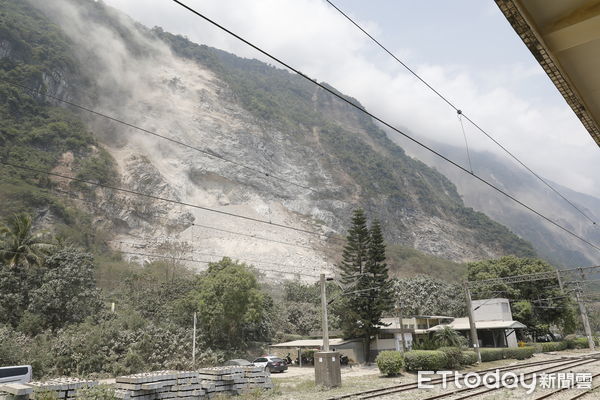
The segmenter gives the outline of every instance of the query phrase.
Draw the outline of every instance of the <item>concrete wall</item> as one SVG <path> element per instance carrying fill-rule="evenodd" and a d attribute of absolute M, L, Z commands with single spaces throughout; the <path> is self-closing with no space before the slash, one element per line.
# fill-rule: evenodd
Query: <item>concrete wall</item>
<path fill-rule="evenodd" d="M 475 300 L 472 302 L 474 311 L 473 312 L 475 321 L 482 321 L 497 320 L 508 321 L 512 320 L 512 313 L 510 307 L 509 299 L 484 299 L 482 300 Z"/>

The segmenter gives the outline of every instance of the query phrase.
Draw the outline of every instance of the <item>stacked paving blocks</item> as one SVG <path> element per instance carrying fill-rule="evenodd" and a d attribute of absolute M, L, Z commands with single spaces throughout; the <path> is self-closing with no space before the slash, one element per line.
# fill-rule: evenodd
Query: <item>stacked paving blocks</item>
<path fill-rule="evenodd" d="M 245 367 L 229 366 L 225 367 L 204 368 L 198 371 L 160 371 L 130 375 L 116 378 L 117 397 L 123 400 L 161 400 L 165 399 L 182 400 L 198 400 L 211 398 L 219 393 L 241 394 L 256 389 L 269 389 L 273 388 L 269 372 L 259 367 Z"/>
<path fill-rule="evenodd" d="M 78 390 L 90 388 L 99 384 L 95 381 L 73 378 L 63 377 L 65 378 L 58 378 L 43 382 L 15 383 L 9 383 L 0 385 L 0 398 L 4 397 L 8 399 L 20 400 L 35 399 L 42 396 L 47 393 L 51 393 L 52 398 L 59 400 L 73 399 L 77 397 Z"/>
<path fill-rule="evenodd" d="M 123 400 L 198 400 L 209 399 L 221 393 L 240 394 L 259 389 L 273 389 L 270 372 L 260 367 L 253 367 L 227 366 L 223 367 L 206 368 L 196 371 L 159 371 L 122 376 L 115 378 L 115 389 L 116 397 Z M 25 400 L 34 399 L 43 393 L 49 393 L 58 400 L 66 400 L 78 398 L 77 391 L 81 389 L 96 386 L 99 382 L 72 378 L 60 378 L 44 382 L 33 382 L 25 384 L 16 383 L 0 385 L 0 400 Z"/>

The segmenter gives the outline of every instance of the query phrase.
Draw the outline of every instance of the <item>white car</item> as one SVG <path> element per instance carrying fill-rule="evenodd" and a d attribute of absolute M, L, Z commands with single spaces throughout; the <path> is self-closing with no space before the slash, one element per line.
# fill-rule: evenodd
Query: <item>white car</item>
<path fill-rule="evenodd" d="M 0 367 L 0 384 L 5 383 L 29 383 L 32 379 L 32 369 L 31 365 L 23 365 L 21 366 L 12 366 Z"/>
<path fill-rule="evenodd" d="M 287 363 L 282 358 L 275 356 L 263 356 L 265 357 L 260 357 L 254 360 L 253 363 L 256 366 L 258 366 L 270 371 L 271 372 L 285 372 L 288 368 Z"/>

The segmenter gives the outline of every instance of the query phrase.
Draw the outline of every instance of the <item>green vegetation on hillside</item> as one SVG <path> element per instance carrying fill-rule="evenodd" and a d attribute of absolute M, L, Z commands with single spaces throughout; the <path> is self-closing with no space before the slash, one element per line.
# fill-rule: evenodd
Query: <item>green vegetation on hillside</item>
<path fill-rule="evenodd" d="M 0 160 L 42 171 L 51 171 L 60 164 L 63 168 L 58 173 L 71 174 L 83 179 L 105 183 L 114 177 L 113 162 L 109 154 L 99 147 L 91 132 L 87 130 L 79 117 L 69 110 L 50 104 L 43 96 L 30 93 L 0 80 Z M 44 16 L 25 2 L 6 0 L 0 0 L 0 36 L 8 50 L 6 56 L 0 59 L 0 78 L 37 89 L 42 93 L 62 85 L 67 86 L 80 82 L 77 65 L 71 56 L 72 49 L 66 36 Z M 0 204 L 2 208 L 1 220 L 13 214 L 24 212 L 35 214 L 48 212 L 58 220 L 53 228 L 62 234 L 63 238 L 91 249 L 103 245 L 95 239 L 98 233 L 92 226 L 88 214 L 79 210 L 78 206 L 57 196 L 53 190 L 59 185 L 49 176 L 0 165 Z M 67 186 L 61 189 L 89 189 L 80 184 Z"/>

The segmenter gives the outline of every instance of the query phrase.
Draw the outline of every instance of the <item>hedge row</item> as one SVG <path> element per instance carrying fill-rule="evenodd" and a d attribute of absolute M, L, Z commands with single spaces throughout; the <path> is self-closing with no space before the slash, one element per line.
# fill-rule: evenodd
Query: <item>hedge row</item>
<path fill-rule="evenodd" d="M 381 373 L 387 376 L 394 376 L 399 374 L 403 366 L 403 356 L 401 352 L 395 351 L 382 351 L 377 355 L 376 362 L 377 366 Z"/>
<path fill-rule="evenodd" d="M 437 350 L 415 350 L 405 353 L 404 358 L 404 363 L 407 370 L 415 371 L 422 370 L 430 370 L 457 369 L 462 366 L 475 364 L 477 361 L 477 354 L 473 351 L 463 351 L 454 347 L 444 347 Z M 535 349 L 531 347 L 523 348 L 508 348 L 480 349 L 483 363 L 484 362 L 506 359 L 513 359 L 522 360 L 532 357 Z"/>
<path fill-rule="evenodd" d="M 551 352 L 560 351 L 568 349 L 583 349 L 588 348 L 588 343 L 587 338 L 574 338 L 572 339 L 567 339 L 563 341 L 557 342 L 530 343 L 526 344 L 526 348 L 533 348 L 535 353 L 546 352 Z M 594 338 L 595 343 L 598 345 L 598 338 Z"/>

